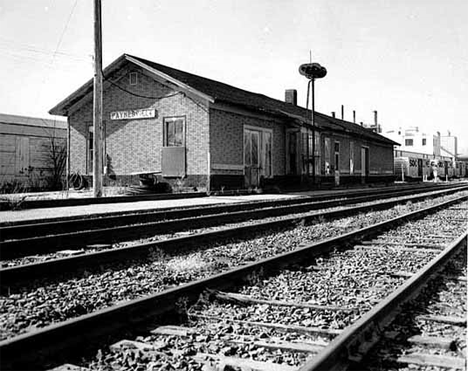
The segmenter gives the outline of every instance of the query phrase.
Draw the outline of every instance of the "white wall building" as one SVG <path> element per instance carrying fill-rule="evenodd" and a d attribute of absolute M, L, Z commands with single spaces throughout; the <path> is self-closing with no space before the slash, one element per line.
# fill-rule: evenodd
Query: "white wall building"
<path fill-rule="evenodd" d="M 450 132 L 447 132 L 447 135 L 441 135 L 439 131 L 434 135 L 421 132 L 418 127 L 409 127 L 407 128 L 400 128 L 396 130 L 389 130 L 383 133 L 384 136 L 401 144 L 394 149 L 402 151 L 424 154 L 428 155 L 432 157 L 437 156 L 442 156 L 448 158 L 455 162 L 457 158 L 458 144 L 458 140 L 456 136 L 452 136 Z"/>
<path fill-rule="evenodd" d="M 437 135 L 431 135 L 420 131 L 418 127 L 410 127 L 408 128 L 399 128 L 396 130 L 392 130 L 384 132 L 383 135 L 390 139 L 394 140 L 396 142 L 400 143 L 399 150 L 407 151 L 432 155 L 440 155 L 440 137 Z"/>

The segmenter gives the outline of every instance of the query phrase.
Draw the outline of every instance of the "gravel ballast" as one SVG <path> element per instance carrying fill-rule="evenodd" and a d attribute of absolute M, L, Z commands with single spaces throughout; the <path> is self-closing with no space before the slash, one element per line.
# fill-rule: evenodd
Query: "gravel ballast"
<path fill-rule="evenodd" d="M 173 257 L 156 252 L 150 261 L 138 262 L 130 266 L 115 265 L 103 272 L 95 271 L 86 272 L 82 276 L 59 282 L 35 282 L 29 287 L 22 287 L 19 291 L 0 297 L 0 324 L 2 340 L 7 338 L 58 322 L 150 294 L 223 271 L 229 268 L 275 255 L 295 249 L 301 245 L 313 243 L 382 221 L 441 200 L 424 201 L 419 205 L 411 204 L 395 207 L 387 211 L 372 212 L 328 222 L 318 222 L 309 226 L 300 225 L 290 230 L 278 231 L 248 240 L 212 245 L 204 250 Z M 463 211 L 459 211 L 460 217 L 464 216 Z M 449 199 L 454 196 L 449 196 L 442 199 Z"/>

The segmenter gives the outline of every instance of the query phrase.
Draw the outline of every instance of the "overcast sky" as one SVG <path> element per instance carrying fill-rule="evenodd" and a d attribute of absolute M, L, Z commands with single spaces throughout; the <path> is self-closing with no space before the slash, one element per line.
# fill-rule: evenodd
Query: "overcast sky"
<path fill-rule="evenodd" d="M 309 50 L 314 62 L 319 62 L 328 69 L 328 76 L 316 82 L 316 110 L 328 114 L 334 110 L 340 116 L 341 105 L 345 105 L 345 119 L 352 121 L 352 110 L 356 110 L 358 122 L 373 123 L 373 110 L 379 111 L 379 121 L 385 131 L 400 127 L 416 126 L 428 133 L 450 131 L 459 137 L 460 150 L 468 155 L 468 21 L 468 0 L 160 0 L 102 0 L 103 26 L 103 61 L 105 66 L 125 52 L 278 99 L 284 99 L 284 89 L 297 88 L 300 105 L 305 105 L 307 80 L 298 73 L 299 64 L 309 62 Z M 0 113 L 48 117 L 47 111 L 93 76 L 93 0 L 0 0 Z"/>

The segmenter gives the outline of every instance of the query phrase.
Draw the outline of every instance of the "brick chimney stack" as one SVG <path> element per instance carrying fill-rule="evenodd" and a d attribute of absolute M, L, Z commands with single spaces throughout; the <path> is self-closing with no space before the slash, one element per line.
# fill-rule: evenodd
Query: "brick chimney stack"
<path fill-rule="evenodd" d="M 285 102 L 288 103 L 293 104 L 291 105 L 297 106 L 297 90 L 295 89 L 287 89 L 285 92 Z"/>

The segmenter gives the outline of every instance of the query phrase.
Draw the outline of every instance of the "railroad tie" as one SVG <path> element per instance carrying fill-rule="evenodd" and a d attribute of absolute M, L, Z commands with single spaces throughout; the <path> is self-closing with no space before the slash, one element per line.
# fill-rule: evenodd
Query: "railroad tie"
<path fill-rule="evenodd" d="M 401 356 L 392 360 L 399 363 L 412 364 L 427 366 L 443 367 L 445 368 L 465 370 L 466 359 L 457 357 L 444 356 L 428 354 L 420 353 L 414 353 Z"/>
<path fill-rule="evenodd" d="M 435 322 L 453 325 L 458 326 L 466 326 L 467 320 L 467 319 L 462 317 L 448 316 L 425 315 L 420 315 L 416 317 L 419 320 L 423 320 L 431 322 Z"/>
<path fill-rule="evenodd" d="M 326 344 L 322 344 L 301 342 L 289 342 L 278 340 L 274 342 L 260 341 L 256 341 L 249 338 L 245 339 L 242 340 L 230 339 L 227 342 L 246 345 L 251 344 L 258 348 L 267 348 L 271 349 L 291 351 L 295 352 L 314 353 L 318 353 L 323 350 Z"/>
<path fill-rule="evenodd" d="M 467 276 L 463 276 L 449 275 L 445 275 L 445 274 L 441 276 L 444 278 L 444 279 L 457 281 L 461 283 L 467 283 Z"/>
<path fill-rule="evenodd" d="M 358 310 L 358 308 L 351 308 L 340 306 L 323 305 L 307 303 L 295 302 L 291 302 L 275 300 L 258 299 L 245 295 L 236 293 L 232 293 L 224 292 L 216 290 L 207 290 L 210 296 L 215 297 L 218 301 L 233 302 L 242 305 L 260 304 L 264 304 L 272 306 L 280 306 L 293 307 L 306 308 L 315 310 L 332 311 L 351 311 Z"/>
<path fill-rule="evenodd" d="M 429 336 L 416 335 L 407 339 L 408 342 L 420 345 L 424 345 L 430 347 L 445 349 L 450 350 L 456 350 L 456 341 L 452 339 L 448 338 L 441 337 Z"/>
<path fill-rule="evenodd" d="M 433 253 L 438 254 L 443 250 L 439 249 L 418 248 L 402 247 L 385 247 L 379 246 L 361 245 L 357 245 L 353 247 L 356 249 L 367 250 L 386 251 L 390 249 L 394 251 L 416 252 L 419 253 Z"/>
<path fill-rule="evenodd" d="M 376 245 L 384 245 L 401 247 L 408 248 L 426 248 L 438 250 L 441 250 L 445 248 L 445 246 L 441 244 L 431 244 L 424 242 L 407 243 L 401 242 L 386 241 L 380 240 L 373 240 L 371 241 L 365 241 L 361 242 L 363 246 L 364 245 L 371 245 L 369 246 Z"/>
<path fill-rule="evenodd" d="M 414 273 L 401 271 L 397 271 L 399 272 L 390 273 L 391 278 L 392 277 L 399 278 L 403 278 L 408 279 L 414 276 Z"/>
<path fill-rule="evenodd" d="M 281 364 L 277 364 L 270 362 L 265 362 L 257 361 L 235 357 L 231 357 L 219 355 L 215 355 L 203 353 L 199 353 L 191 358 L 202 363 L 206 363 L 211 360 L 222 366 L 216 369 L 224 369 L 225 366 L 228 366 L 237 369 L 237 368 L 250 370 L 255 371 L 296 371 L 297 367 Z"/>
<path fill-rule="evenodd" d="M 275 371 L 292 371 L 298 369 L 292 366 L 276 364 L 268 362 L 262 362 L 234 357 L 225 356 L 217 354 L 197 353 L 198 354 L 187 356 L 198 362 L 204 364 L 211 365 L 213 362 L 219 365 L 244 368 L 260 371 L 266 371 L 270 370 Z M 128 340 L 122 340 L 110 346 L 110 350 L 114 352 L 120 352 L 125 350 L 129 350 L 133 352 L 142 352 L 158 354 L 164 357 L 165 353 L 157 350 L 158 347 L 166 347 L 167 345 L 163 343 L 159 344 L 149 344 Z M 55 369 L 52 371 L 86 371 L 78 367 L 79 368 L 67 368 Z M 170 353 L 175 354 L 183 353 L 182 351 L 172 349 Z M 74 365 L 63 365 L 75 367 Z"/>
<path fill-rule="evenodd" d="M 232 338 L 226 334 L 222 338 L 223 341 L 227 343 L 238 344 L 244 344 L 253 345 L 256 347 L 284 350 L 309 353 L 317 353 L 323 349 L 327 344 L 324 342 L 290 342 L 277 339 L 261 339 L 260 340 L 256 337 L 247 335 L 241 335 L 240 338 Z M 180 337 L 182 338 L 187 337 L 191 334 L 196 334 L 198 329 L 179 326 L 161 326 L 149 332 L 156 335 L 166 335 Z M 196 342 L 197 338 L 195 338 Z"/>
<path fill-rule="evenodd" d="M 231 323 L 235 323 L 250 326 L 270 328 L 280 331 L 290 332 L 294 332 L 310 334 L 319 334 L 331 336 L 335 336 L 341 334 L 343 330 L 339 329 L 326 329 L 315 327 L 298 326 L 294 325 L 288 325 L 273 323 L 258 322 L 252 321 L 240 320 L 228 317 L 219 318 L 219 316 L 211 315 L 207 315 L 199 313 L 190 313 L 189 317 L 195 318 L 200 320 L 211 321 L 219 322 L 220 320 Z"/>
<path fill-rule="evenodd" d="M 155 335 L 165 335 L 182 337 L 186 337 L 197 332 L 197 330 L 192 328 L 181 326 L 171 325 L 168 325 L 164 326 L 160 326 L 155 329 L 151 330 L 150 332 Z"/>
<path fill-rule="evenodd" d="M 113 344 L 108 347 L 112 351 L 119 351 L 124 349 L 128 349 L 145 352 L 150 351 L 156 351 L 167 347 L 167 344 L 161 342 L 157 342 L 145 343 L 137 341 L 129 340 L 124 339 Z"/>
<path fill-rule="evenodd" d="M 84 367 L 78 366 L 72 364 L 66 363 L 51 369 L 46 370 L 49 371 L 90 371 L 89 369 Z"/>

